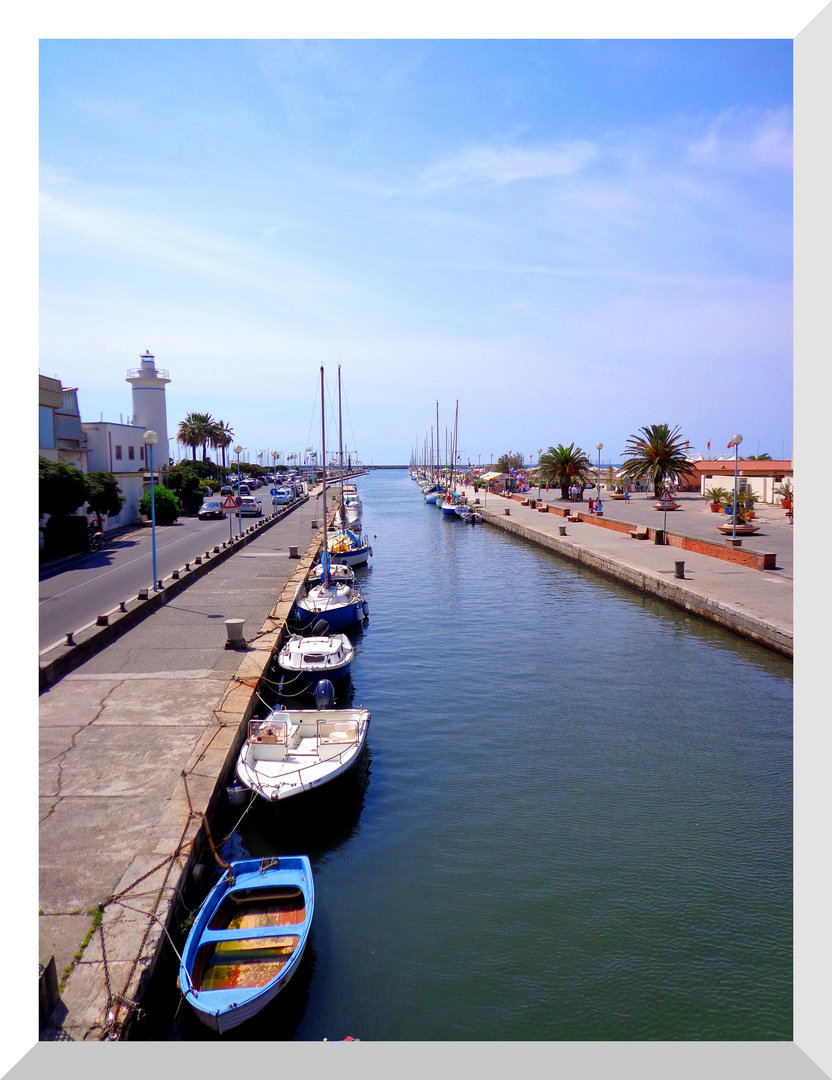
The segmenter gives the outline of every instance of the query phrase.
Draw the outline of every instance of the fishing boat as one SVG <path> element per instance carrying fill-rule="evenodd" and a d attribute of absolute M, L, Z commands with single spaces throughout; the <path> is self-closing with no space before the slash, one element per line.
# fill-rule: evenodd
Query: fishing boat
<path fill-rule="evenodd" d="M 233 861 L 199 909 L 182 953 L 179 975 L 180 989 L 202 1022 L 221 1034 L 254 1016 L 285 987 L 298 968 L 305 948 L 314 912 L 314 887 L 309 857 L 302 855 Z"/>
<path fill-rule="evenodd" d="M 239 755 L 236 772 L 240 781 L 266 801 L 274 802 L 312 790 L 347 772 L 356 763 L 365 744 L 370 721 L 370 711 L 361 707 L 349 709 L 276 710 L 263 720 L 250 720 L 248 735 Z"/>
<path fill-rule="evenodd" d="M 303 637 L 293 634 L 280 651 L 278 657 L 278 666 L 283 675 L 282 689 L 298 692 L 314 687 L 321 679 L 328 679 L 333 683 L 342 680 L 349 674 L 354 655 L 354 649 L 348 637 L 343 634 L 332 635 L 322 634 L 317 636 Z"/>
<path fill-rule="evenodd" d="M 328 538 L 326 495 L 327 490 L 326 473 L 324 397 L 324 368 L 321 364 L 321 418 L 323 485 L 322 495 L 323 503 L 323 533 L 322 574 L 321 583 L 309 589 L 306 595 L 298 598 L 292 610 L 292 620 L 299 629 L 315 623 L 320 618 L 325 618 L 331 632 L 341 631 L 368 615 L 368 606 L 359 589 L 347 582 L 338 582 L 331 580 L 329 570 L 331 545 Z M 347 563 L 349 559 L 341 558 L 338 562 Z"/>
<path fill-rule="evenodd" d="M 459 504 L 455 507 L 455 511 L 458 517 L 465 522 L 473 525 L 481 520 L 481 516 L 472 508 L 465 504 Z"/>

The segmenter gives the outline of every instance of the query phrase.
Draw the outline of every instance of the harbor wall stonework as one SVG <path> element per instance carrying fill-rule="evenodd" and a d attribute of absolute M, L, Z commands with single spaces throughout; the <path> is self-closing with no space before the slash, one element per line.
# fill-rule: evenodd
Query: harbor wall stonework
<path fill-rule="evenodd" d="M 484 521 L 626 584 L 640 591 L 655 596 L 793 659 L 793 636 L 775 625 L 719 602 L 688 587 L 683 587 L 589 550 L 574 543 L 559 539 L 523 525 L 510 517 L 485 510 L 480 512 Z M 581 521 L 590 521 L 594 524 L 615 527 L 622 523 L 595 520 L 586 515 L 580 515 Z"/>

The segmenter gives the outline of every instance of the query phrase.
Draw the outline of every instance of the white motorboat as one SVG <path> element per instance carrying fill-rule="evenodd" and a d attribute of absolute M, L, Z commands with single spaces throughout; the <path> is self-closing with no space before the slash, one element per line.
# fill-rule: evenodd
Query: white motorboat
<path fill-rule="evenodd" d="M 343 634 L 305 637 L 293 635 L 282 648 L 278 656 L 278 665 L 284 676 L 284 684 L 288 682 L 292 691 L 299 691 L 315 685 L 321 679 L 326 678 L 334 683 L 348 676 L 354 655 L 354 649 L 348 637 Z"/>
<path fill-rule="evenodd" d="M 345 583 L 352 583 L 355 579 L 355 572 L 351 567 L 343 563 L 330 563 L 329 568 L 329 577 L 330 581 Z M 322 563 L 317 563 L 310 571 L 308 581 L 312 584 L 317 584 L 323 577 L 323 567 Z"/>
<path fill-rule="evenodd" d="M 351 709 L 275 710 L 265 720 L 250 720 L 248 735 L 239 755 L 236 770 L 239 780 L 264 800 L 275 802 L 316 788 L 347 772 L 356 763 L 365 744 L 371 716 L 369 710 L 360 707 Z"/>

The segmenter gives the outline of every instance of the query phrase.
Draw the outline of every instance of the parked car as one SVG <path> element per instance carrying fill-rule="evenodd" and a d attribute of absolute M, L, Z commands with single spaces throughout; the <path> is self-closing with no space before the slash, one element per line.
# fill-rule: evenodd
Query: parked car
<path fill-rule="evenodd" d="M 222 507 L 222 501 L 212 498 L 204 501 L 198 512 L 198 518 L 201 520 L 213 518 L 224 518 L 225 514 Z"/>
<path fill-rule="evenodd" d="M 300 498 L 305 494 L 303 481 L 297 479 L 294 483 L 294 489 L 296 497 Z"/>
<path fill-rule="evenodd" d="M 226 484 L 221 486 L 220 493 L 221 496 L 226 496 L 233 495 L 233 488 L 231 484 Z"/>
<path fill-rule="evenodd" d="M 277 489 L 277 493 L 273 498 L 273 504 L 290 504 L 295 501 L 294 491 L 287 487 L 282 487 Z"/>
<path fill-rule="evenodd" d="M 241 483 L 238 489 L 237 494 L 241 496 L 249 496 L 251 493 L 250 487 L 245 483 Z"/>
<path fill-rule="evenodd" d="M 260 499 L 252 496 L 242 496 L 242 504 L 238 512 L 242 516 L 255 516 L 259 517 L 263 515 L 262 504 Z"/>

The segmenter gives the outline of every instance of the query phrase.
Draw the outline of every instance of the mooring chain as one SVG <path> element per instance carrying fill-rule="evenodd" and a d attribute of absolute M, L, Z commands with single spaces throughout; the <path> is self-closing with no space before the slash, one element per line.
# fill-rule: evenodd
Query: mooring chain
<path fill-rule="evenodd" d="M 173 853 L 166 857 L 118 893 L 109 897 L 97 907 L 101 915 L 98 926 L 102 952 L 102 960 L 107 996 L 106 1021 L 102 1027 L 100 1041 L 111 1041 L 119 1038 L 126 1022 L 119 1019 L 118 1013 L 121 1006 L 139 1018 L 144 1015 L 137 1002 L 127 997 L 125 993 L 113 993 L 111 983 L 105 944 L 103 921 L 104 910 L 112 903 L 119 903 L 121 897 L 132 890 L 167 864 L 168 870 L 158 890 L 150 912 L 143 912 L 148 920 L 140 946 L 129 971 L 125 983 L 125 991 L 130 984 L 145 946 L 153 921 L 157 919 L 155 913 L 167 883 L 173 864 L 182 853 L 188 828 L 193 816 L 198 816 L 191 805 L 186 783 L 190 812 L 179 840 Z"/>

